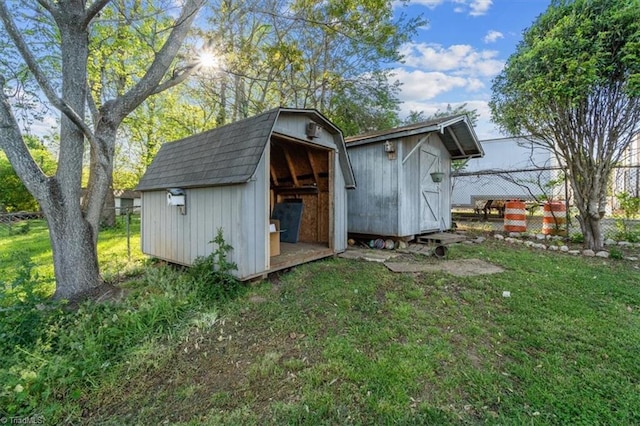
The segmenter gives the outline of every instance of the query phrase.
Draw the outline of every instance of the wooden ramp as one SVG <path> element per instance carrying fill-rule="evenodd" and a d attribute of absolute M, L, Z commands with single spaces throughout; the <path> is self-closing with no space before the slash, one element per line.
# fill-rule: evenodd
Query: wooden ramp
<path fill-rule="evenodd" d="M 417 242 L 423 244 L 437 244 L 444 245 L 456 243 L 464 241 L 468 238 L 463 235 L 452 233 L 433 233 L 431 234 L 425 234 L 417 237 Z"/>

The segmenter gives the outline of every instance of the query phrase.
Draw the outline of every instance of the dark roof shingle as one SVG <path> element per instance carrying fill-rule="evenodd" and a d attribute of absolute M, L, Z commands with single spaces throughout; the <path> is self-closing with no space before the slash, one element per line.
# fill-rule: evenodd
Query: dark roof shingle
<path fill-rule="evenodd" d="M 273 109 L 262 114 L 236 122 L 173 142 L 166 143 L 162 146 L 140 181 L 136 189 L 141 191 L 177 187 L 195 187 L 234 184 L 247 182 L 253 175 L 263 153 L 279 113 L 279 109 Z"/>

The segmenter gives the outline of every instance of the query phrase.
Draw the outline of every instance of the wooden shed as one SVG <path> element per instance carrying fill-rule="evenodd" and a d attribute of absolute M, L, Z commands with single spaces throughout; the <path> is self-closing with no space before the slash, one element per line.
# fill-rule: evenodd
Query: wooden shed
<path fill-rule="evenodd" d="M 346 143 L 358 188 L 348 194 L 348 229 L 350 233 L 411 238 L 423 234 L 451 229 L 451 161 L 483 156 L 483 150 L 466 115 L 456 115 L 383 131 L 369 133 L 347 138 Z"/>
<path fill-rule="evenodd" d="M 238 265 L 237 277 L 242 280 L 263 276 L 271 272 L 345 251 L 347 243 L 347 188 L 355 188 L 355 182 L 340 130 L 316 110 L 277 108 L 259 115 L 163 145 L 136 188 L 142 193 L 141 244 L 143 253 L 177 264 L 191 265 L 197 257 L 207 255 L 215 249 L 211 243 L 220 227 L 225 239 L 233 248 L 229 259 Z"/>

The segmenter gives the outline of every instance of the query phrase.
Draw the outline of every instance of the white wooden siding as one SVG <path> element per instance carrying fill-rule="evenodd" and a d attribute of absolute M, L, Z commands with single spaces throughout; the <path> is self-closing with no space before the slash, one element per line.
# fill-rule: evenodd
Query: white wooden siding
<path fill-rule="evenodd" d="M 334 134 L 322 128 L 318 137 L 309 140 L 306 133 L 306 126 L 312 119 L 298 115 L 291 115 L 283 113 L 280 113 L 274 127 L 273 131 L 281 134 L 295 138 L 317 145 L 332 149 L 336 149 L 336 144 L 334 140 Z"/>
<path fill-rule="evenodd" d="M 384 151 L 383 145 L 377 143 L 355 147 L 349 150 L 349 154 L 357 186 L 357 190 L 347 192 L 348 204 L 348 224 L 349 232 L 368 234 L 397 235 L 398 227 L 398 166 L 399 158 L 390 160 Z"/>
<path fill-rule="evenodd" d="M 218 229 L 222 228 L 225 241 L 234 248 L 229 254 L 229 260 L 235 262 L 239 268 L 235 275 L 242 278 L 261 273 L 267 270 L 268 252 L 268 193 L 266 178 L 265 155 L 257 168 L 256 179 L 245 184 L 205 188 L 186 189 L 186 215 L 181 215 L 178 207 L 166 205 L 166 191 L 148 191 L 143 193 L 142 225 L 142 251 L 149 255 L 178 264 L 191 265 L 198 256 L 207 256 L 216 248 L 215 244 L 210 244 L 217 234 Z"/>
<path fill-rule="evenodd" d="M 346 250 L 347 246 L 347 191 L 345 188 L 345 180 L 339 163 L 341 158 L 337 155 L 333 155 L 335 176 L 333 180 L 334 184 L 334 204 L 333 202 L 334 210 L 333 220 L 334 226 L 334 239 L 333 246 L 334 252 L 342 252 Z"/>
<path fill-rule="evenodd" d="M 405 236 L 418 235 L 420 232 L 420 202 L 419 159 L 419 154 L 418 150 L 413 151 L 420 139 L 425 138 L 426 134 L 408 138 L 397 144 L 402 146 L 402 151 L 399 156 L 401 165 L 400 176 L 399 199 L 401 200 L 399 204 L 398 219 L 399 224 L 398 235 Z"/>
<path fill-rule="evenodd" d="M 440 192 L 438 207 L 438 225 L 429 230 L 421 229 L 421 210 L 420 161 L 419 149 L 412 152 L 420 140 L 428 136 L 423 134 L 396 140 L 396 149 L 397 159 L 389 160 L 384 150 L 382 142 L 356 146 L 349 149 L 349 154 L 358 187 L 355 191 L 348 191 L 348 232 L 388 236 L 409 236 L 418 235 L 426 231 L 438 231 L 450 229 L 451 224 L 450 201 L 450 156 L 437 134 L 432 133 L 425 142 L 440 156 L 440 165 L 445 175 L 443 181 L 439 184 Z"/>

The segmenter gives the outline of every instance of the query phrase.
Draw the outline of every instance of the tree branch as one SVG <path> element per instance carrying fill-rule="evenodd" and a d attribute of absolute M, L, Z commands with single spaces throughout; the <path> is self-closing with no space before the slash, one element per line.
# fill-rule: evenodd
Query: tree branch
<path fill-rule="evenodd" d="M 94 136 L 91 130 L 80 116 L 67 104 L 62 99 L 58 97 L 41 68 L 39 67 L 37 59 L 34 57 L 22 35 L 9 13 L 4 0 L 0 1 L 0 17 L 6 30 L 43 92 L 52 105 L 58 109 L 68 117 L 84 134 L 90 141 L 94 140 Z"/>
<path fill-rule="evenodd" d="M 5 81 L 4 76 L 0 75 L 0 146 L 7 156 L 10 161 L 12 166 L 27 188 L 39 202 L 43 202 L 45 195 L 45 191 L 43 191 L 43 186 L 38 184 L 48 178 L 34 160 L 25 144 L 21 134 L 19 126 L 12 112 L 11 107 L 4 92 L 4 87 Z"/>
<path fill-rule="evenodd" d="M 107 4 L 111 2 L 111 0 L 97 0 L 93 3 L 92 3 L 86 11 L 83 22 L 83 26 L 88 26 L 92 20 Z M 44 0 L 37 0 L 40 1 L 46 1 Z"/>
<path fill-rule="evenodd" d="M 54 5 L 47 0 L 36 0 L 38 4 L 53 15 L 55 12 L 55 10 Z"/>
<path fill-rule="evenodd" d="M 169 79 L 163 82 L 156 87 L 151 94 L 152 95 L 158 94 L 183 82 L 189 77 L 194 74 L 199 67 L 198 65 L 193 64 L 186 67 L 180 72 L 175 74 Z"/>
<path fill-rule="evenodd" d="M 187 0 L 178 19 L 169 36 L 145 74 L 136 85 L 123 95 L 106 104 L 110 105 L 109 112 L 114 115 L 108 118 L 117 121 L 121 120 L 141 103 L 150 95 L 156 93 L 162 79 L 165 75 L 188 33 L 193 22 L 198 12 L 204 4 L 204 0 Z"/>

